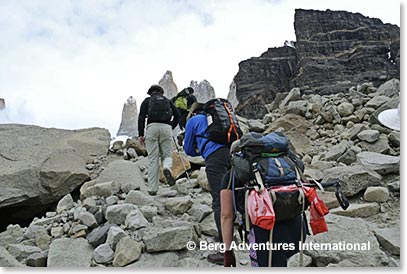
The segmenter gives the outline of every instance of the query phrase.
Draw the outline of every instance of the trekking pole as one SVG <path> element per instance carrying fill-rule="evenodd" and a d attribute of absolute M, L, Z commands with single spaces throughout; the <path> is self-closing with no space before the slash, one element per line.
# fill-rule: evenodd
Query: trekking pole
<path fill-rule="evenodd" d="M 173 135 L 172 134 L 172 138 L 176 148 L 177 154 L 178 154 L 183 165 L 183 167 L 185 171 L 188 182 L 191 183 L 191 180 L 187 171 L 186 165 L 183 158 L 183 155 L 182 155 L 177 143 Z"/>

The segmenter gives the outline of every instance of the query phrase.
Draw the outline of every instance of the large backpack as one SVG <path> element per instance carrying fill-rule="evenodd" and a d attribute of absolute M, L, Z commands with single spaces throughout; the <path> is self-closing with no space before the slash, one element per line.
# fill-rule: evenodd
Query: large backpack
<path fill-rule="evenodd" d="M 239 180 L 246 182 L 249 189 L 253 189 L 261 184 L 268 189 L 272 196 L 276 217 L 276 221 L 292 219 L 302 213 L 309 205 L 302 192 L 301 187 L 302 172 L 304 168 L 302 161 L 291 151 L 288 138 L 281 133 L 275 132 L 263 136 L 262 134 L 252 132 L 242 136 L 239 142 L 239 146 L 241 151 L 232 155 L 232 163 L 235 175 Z"/>
<path fill-rule="evenodd" d="M 153 122 L 159 122 L 168 123 L 171 119 L 173 114 L 170 102 L 167 98 L 160 94 L 153 94 L 150 98 L 149 102 L 148 115 L 148 119 Z"/>
<path fill-rule="evenodd" d="M 242 132 L 240 128 L 233 108 L 231 104 L 228 100 L 220 98 L 215 98 L 217 99 L 212 99 L 205 103 L 203 109 L 207 116 L 208 123 L 207 136 L 208 140 L 218 143 L 223 144 L 230 144 L 234 141 L 239 139 L 242 135 Z"/>

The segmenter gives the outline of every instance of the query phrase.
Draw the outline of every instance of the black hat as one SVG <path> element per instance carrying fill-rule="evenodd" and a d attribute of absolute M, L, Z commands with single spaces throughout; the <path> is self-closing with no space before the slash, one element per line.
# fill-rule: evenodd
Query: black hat
<path fill-rule="evenodd" d="M 189 90 L 189 94 L 193 94 L 194 93 L 194 89 L 191 87 L 186 88 Z"/>
<path fill-rule="evenodd" d="M 150 95 L 154 92 L 156 91 L 162 94 L 164 94 L 164 91 L 162 87 L 158 85 L 152 85 L 148 90 L 147 94 Z"/>

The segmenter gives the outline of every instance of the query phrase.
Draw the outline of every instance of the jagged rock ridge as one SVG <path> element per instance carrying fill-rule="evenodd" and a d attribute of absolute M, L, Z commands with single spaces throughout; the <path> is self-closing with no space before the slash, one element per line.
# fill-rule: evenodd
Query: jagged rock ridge
<path fill-rule="evenodd" d="M 214 89 L 207 80 L 204 80 L 199 83 L 196 81 L 192 81 L 191 80 L 190 85 L 194 90 L 194 94 L 196 97 L 198 102 L 203 103 L 207 102 L 207 101 L 216 97 Z"/>
<path fill-rule="evenodd" d="M 366 17 L 358 13 L 352 13 L 344 11 L 321 11 L 296 9 L 294 26 L 297 41 L 283 47 L 269 49 L 259 57 L 243 61 L 239 65 L 239 71 L 233 80 L 236 85 L 236 98 L 240 103 L 237 108 L 239 114 L 246 117 L 263 117 L 267 112 L 265 105 L 272 102 L 278 93 L 290 91 L 294 87 L 299 87 L 303 93 L 329 94 L 347 91 L 350 87 L 364 82 L 371 82 L 377 86 L 393 78 L 399 78 L 400 70 L 400 29 L 397 25 L 383 24 L 380 19 Z"/>
<path fill-rule="evenodd" d="M 123 135 L 128 136 L 137 136 L 138 134 L 138 113 L 137 102 L 131 95 L 127 100 L 123 107 L 121 124 L 117 133 L 117 136 Z"/>
<path fill-rule="evenodd" d="M 163 76 L 163 77 L 158 83 L 164 90 L 164 96 L 168 98 L 173 98 L 178 93 L 178 89 L 177 86 L 174 81 L 173 76 L 171 71 L 166 71 L 166 72 Z"/>

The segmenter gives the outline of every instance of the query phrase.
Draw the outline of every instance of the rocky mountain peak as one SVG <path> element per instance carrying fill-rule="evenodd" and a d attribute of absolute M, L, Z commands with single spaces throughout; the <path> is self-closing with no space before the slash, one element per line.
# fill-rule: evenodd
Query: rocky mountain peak
<path fill-rule="evenodd" d="M 136 99 L 131 96 L 127 99 L 127 100 L 123 107 L 121 124 L 117 133 L 117 136 L 123 135 L 128 136 L 137 136 L 138 134 L 138 111 Z"/>
<path fill-rule="evenodd" d="M 263 118 L 268 112 L 265 105 L 273 102 L 278 94 L 288 92 L 293 88 L 300 88 L 302 94 L 334 94 L 342 92 L 347 93 L 351 87 L 363 82 L 370 82 L 378 86 L 391 79 L 400 77 L 400 27 L 390 24 L 385 24 L 379 19 L 366 17 L 359 13 L 354 13 L 343 11 L 324 11 L 296 9 L 294 19 L 294 25 L 296 38 L 296 42 L 286 43 L 284 47 L 270 48 L 259 57 L 250 58 L 239 63 L 239 71 L 234 78 L 235 88 L 236 98 L 240 103 L 236 108 L 239 114 L 245 117 Z"/>
<path fill-rule="evenodd" d="M 194 94 L 196 97 L 198 102 L 200 102 L 204 103 L 207 101 L 216 97 L 214 89 L 208 81 L 206 80 L 201 81 L 198 85 L 198 82 L 193 80 L 190 82 L 190 86 L 194 89 Z"/>
<path fill-rule="evenodd" d="M 168 97 L 166 98 L 171 98 L 177 95 L 178 91 L 177 85 L 175 84 L 172 73 L 171 71 L 166 71 L 161 80 L 160 80 L 158 84 L 164 89 L 164 96 Z"/>

